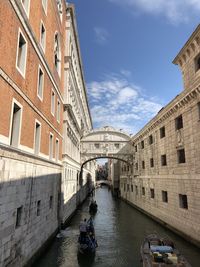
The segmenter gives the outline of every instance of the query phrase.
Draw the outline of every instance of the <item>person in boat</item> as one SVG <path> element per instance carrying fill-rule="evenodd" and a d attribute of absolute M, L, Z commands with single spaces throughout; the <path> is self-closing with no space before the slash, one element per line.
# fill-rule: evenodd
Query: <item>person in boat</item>
<path fill-rule="evenodd" d="M 97 210 L 97 205 L 95 200 L 94 202 L 93 198 L 89 206 L 89 210 L 92 211 Z"/>
<path fill-rule="evenodd" d="M 97 246 L 98 248 L 98 246 L 95 236 L 95 231 L 93 221 L 93 219 L 91 215 L 87 223 L 88 224 L 87 231 L 88 235 L 87 235 L 89 239 L 90 243 L 89 241 L 89 246 L 91 249 L 95 249 Z"/>
<path fill-rule="evenodd" d="M 94 237 L 94 226 L 92 217 L 91 216 L 87 222 L 87 231 L 90 237 L 91 236 L 93 235 Z"/>
<path fill-rule="evenodd" d="M 87 219 L 85 218 L 84 220 L 80 222 L 79 228 L 80 232 L 80 240 L 84 240 L 87 234 Z"/>

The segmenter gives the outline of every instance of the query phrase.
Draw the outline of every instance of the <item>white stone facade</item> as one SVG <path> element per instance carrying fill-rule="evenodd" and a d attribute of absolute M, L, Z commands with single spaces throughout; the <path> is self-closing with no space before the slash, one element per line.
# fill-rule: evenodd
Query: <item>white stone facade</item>
<path fill-rule="evenodd" d="M 92 125 L 90 113 L 88 105 L 85 84 L 83 74 L 81 58 L 78 37 L 74 7 L 73 5 L 68 5 L 67 10 L 66 33 L 67 38 L 65 50 L 65 80 L 64 103 L 64 115 L 63 132 L 64 136 L 63 155 L 63 167 L 62 190 L 63 203 L 62 214 L 62 224 L 72 215 L 76 208 L 83 200 L 87 194 L 87 175 L 89 174 L 94 180 L 95 174 L 95 166 L 93 162 L 85 168 L 81 180 L 80 178 L 81 166 L 80 147 L 81 137 L 92 129 Z"/>
<path fill-rule="evenodd" d="M 177 57 L 174 62 L 180 65 L 183 71 L 185 90 L 160 111 L 143 129 L 132 138 L 132 142 L 135 150 L 134 155 L 134 162 L 133 175 L 121 174 L 120 189 L 123 198 L 162 222 L 169 227 L 172 228 L 183 236 L 200 247 L 200 212 L 199 208 L 200 196 L 200 102 L 199 75 L 199 70 L 196 69 L 196 61 L 199 56 L 200 47 L 197 41 L 200 35 L 200 28 L 198 27 Z"/>

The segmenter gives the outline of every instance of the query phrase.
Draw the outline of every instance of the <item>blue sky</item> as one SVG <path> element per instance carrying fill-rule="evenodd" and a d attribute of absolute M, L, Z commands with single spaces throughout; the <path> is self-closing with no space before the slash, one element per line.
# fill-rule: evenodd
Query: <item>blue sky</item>
<path fill-rule="evenodd" d="M 106 125 L 110 125 L 118 129 L 122 129 L 130 134 L 135 134 L 164 106 L 183 90 L 181 73 L 178 67 L 172 64 L 172 61 L 199 23 L 200 19 L 200 0 L 164 0 L 74 0 L 70 2 L 75 4 L 78 29 L 84 72 L 94 128 L 98 128 Z"/>

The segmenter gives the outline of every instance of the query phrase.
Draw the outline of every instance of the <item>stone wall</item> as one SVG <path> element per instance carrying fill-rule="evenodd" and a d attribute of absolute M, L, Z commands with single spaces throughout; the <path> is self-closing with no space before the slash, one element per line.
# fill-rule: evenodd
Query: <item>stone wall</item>
<path fill-rule="evenodd" d="M 180 233 L 189 240 L 200 246 L 200 225 L 199 227 L 200 215 L 199 205 L 200 199 L 200 167 L 199 163 L 200 155 L 200 151 L 199 147 L 200 141 L 200 125 L 199 121 L 200 115 L 199 105 L 200 97 L 199 89 L 195 89 L 188 93 L 184 92 L 181 94 L 170 103 L 132 139 L 133 145 L 135 148 L 135 155 L 133 171 L 133 175 L 122 175 L 120 188 L 122 197 L 149 214 Z M 176 123 L 176 118 L 182 115 L 182 127 L 177 130 Z M 184 150 L 185 158 L 183 162 L 179 162 L 179 149 Z M 160 129 L 165 126 L 165 136 L 161 138 Z M 162 155 L 166 155 L 166 163 L 162 162 Z M 153 139 L 150 143 L 150 135 Z M 153 166 L 151 160 L 151 159 L 153 159 Z"/>
<path fill-rule="evenodd" d="M 42 246 L 57 229 L 59 224 L 59 201 L 61 173 L 61 167 L 46 161 L 37 159 L 33 157 L 27 157 L 27 155 L 17 151 L 13 151 L 9 148 L 3 147 L 1 145 L 0 150 L 0 206 L 0 266 L 23 266 Z"/>

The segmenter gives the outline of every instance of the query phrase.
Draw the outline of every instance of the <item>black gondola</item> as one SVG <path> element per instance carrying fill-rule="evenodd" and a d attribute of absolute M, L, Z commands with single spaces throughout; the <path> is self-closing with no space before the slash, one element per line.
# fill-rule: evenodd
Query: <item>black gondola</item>
<path fill-rule="evenodd" d="M 91 202 L 90 206 L 89 207 L 89 212 L 92 213 L 96 213 L 98 208 L 98 205 L 96 204 L 96 200 L 95 202 Z"/>
<path fill-rule="evenodd" d="M 84 255 L 89 255 L 94 254 L 98 245 L 97 246 L 97 241 L 95 237 L 95 232 L 92 217 L 90 217 L 90 218 L 87 222 L 87 232 L 85 234 L 81 234 L 81 232 L 78 239 L 78 249 L 79 253 L 83 254 Z"/>

